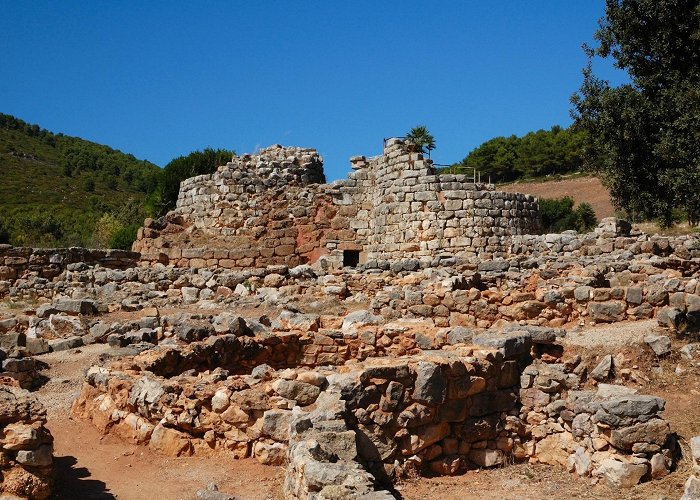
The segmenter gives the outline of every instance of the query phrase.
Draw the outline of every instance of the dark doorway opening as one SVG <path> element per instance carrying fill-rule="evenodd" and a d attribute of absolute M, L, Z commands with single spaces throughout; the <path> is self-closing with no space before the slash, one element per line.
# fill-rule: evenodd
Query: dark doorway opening
<path fill-rule="evenodd" d="M 350 250 L 343 250 L 343 267 L 350 267 L 355 268 L 359 264 L 360 258 L 360 251 Z"/>

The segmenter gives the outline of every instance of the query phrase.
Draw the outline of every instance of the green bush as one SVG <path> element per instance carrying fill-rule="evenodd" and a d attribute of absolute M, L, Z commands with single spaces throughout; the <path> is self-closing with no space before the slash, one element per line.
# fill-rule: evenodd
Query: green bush
<path fill-rule="evenodd" d="M 592 207 L 589 203 L 583 202 L 574 210 L 578 218 L 578 226 L 577 230 L 580 232 L 586 232 L 591 230 L 595 227 L 598 222 L 594 211 Z"/>
<path fill-rule="evenodd" d="M 116 231 L 112 237 L 109 243 L 110 248 L 126 250 L 131 250 L 133 242 L 136 240 L 138 230 L 140 226 L 139 224 L 131 224 Z"/>
<path fill-rule="evenodd" d="M 560 233 L 566 230 L 575 230 L 582 233 L 590 230 L 596 225 L 597 221 L 595 214 L 590 204 L 583 202 L 574 210 L 574 199 L 567 197 L 552 199 L 543 198 L 539 200 L 540 214 L 542 219 L 543 229 L 545 233 Z"/>

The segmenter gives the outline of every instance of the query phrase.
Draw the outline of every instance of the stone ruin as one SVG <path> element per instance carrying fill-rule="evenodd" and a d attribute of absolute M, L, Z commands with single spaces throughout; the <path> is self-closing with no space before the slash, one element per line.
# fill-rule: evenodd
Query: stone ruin
<path fill-rule="evenodd" d="M 253 155 L 236 157 L 212 174 L 193 177 L 182 182 L 176 209 L 160 219 L 146 221 L 133 248 L 144 260 L 185 267 L 206 267 L 243 268 L 282 264 L 289 266 L 312 263 L 323 257 L 334 267 L 374 263 L 375 267 L 383 263 L 411 258 L 423 261 L 439 259 L 500 256 L 509 253 L 512 236 L 539 232 L 540 224 L 536 199 L 524 194 L 499 192 L 490 184 L 475 183 L 466 175 L 437 175 L 431 161 L 399 139 L 386 141 L 383 155 L 370 158 L 360 156 L 351 158 L 352 171 L 347 179 L 325 185 L 321 156 L 313 149 L 273 146 Z"/>
<path fill-rule="evenodd" d="M 672 336 L 685 370 L 700 370 L 700 347 L 691 334 L 700 328 L 700 240 L 695 236 L 659 237 L 636 232 L 625 221 L 605 219 L 594 232 L 537 235 L 537 203 L 532 197 L 497 193 L 492 186 L 472 185 L 460 176 L 434 176 L 429 163 L 399 141 L 390 140 L 382 157 L 352 159 L 355 170 L 348 180 L 325 186 L 319 158 L 312 150 L 273 148 L 238 158 L 214 174 L 184 181 L 176 210 L 159 220 L 147 220 L 132 253 L 119 254 L 0 248 L 0 299 L 36 304 L 17 312 L 0 311 L 1 378 L 16 391 L 37 386 L 41 369 L 32 356 L 92 344 L 106 344 L 100 363 L 89 368 L 72 413 L 102 431 L 171 456 L 233 456 L 285 467 L 284 496 L 290 499 L 395 498 L 394 482 L 421 474 L 452 475 L 474 468 L 504 467 L 516 462 L 545 463 L 620 489 L 659 479 L 675 471 L 680 455 L 677 435 L 664 417 L 665 400 L 639 391 L 642 374 L 613 346 L 600 355 L 572 349 L 566 340 L 586 325 L 637 321 L 647 329 L 644 348 L 659 359 L 672 354 Z M 50 437 L 40 428 L 46 418 L 40 406 L 24 405 L 25 415 L 2 419 L 6 443 L 17 421 L 37 429 L 18 451 L 5 447 L 10 466 L 37 475 L 50 470 Z M 42 465 L 21 462 L 41 447 Z M 16 496 L 27 496 L 5 478 L 1 487 Z M 690 451 L 700 471 L 700 437 Z M 67 254 L 95 258 L 89 262 L 74 262 Z M 700 487 L 693 475 L 686 490 Z"/>

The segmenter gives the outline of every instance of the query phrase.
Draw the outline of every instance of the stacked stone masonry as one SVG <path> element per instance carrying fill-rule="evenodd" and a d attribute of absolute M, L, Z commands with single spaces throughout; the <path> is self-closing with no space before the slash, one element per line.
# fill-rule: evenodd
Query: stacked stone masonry
<path fill-rule="evenodd" d="M 196 327 L 177 330 L 178 340 L 91 368 L 73 411 L 102 430 L 166 454 L 178 456 L 228 454 L 238 458 L 253 456 L 266 465 L 287 465 L 286 498 L 388 498 L 386 491 L 396 478 L 423 472 L 450 476 L 471 468 L 492 467 L 525 460 L 563 466 L 583 476 L 601 476 L 616 486 L 629 487 L 644 479 L 662 478 L 675 466 L 677 445 L 663 416 L 664 400 L 620 386 L 600 384 L 596 390 L 582 390 L 590 375 L 580 357 L 531 357 L 533 353 L 557 352 L 556 333 L 550 329 L 518 330 L 507 333 L 485 333 L 453 346 L 396 357 L 370 357 L 360 363 L 299 367 L 293 349 L 305 335 L 299 333 L 276 340 L 239 328 L 239 335 L 209 331 L 207 339 L 181 343 Z M 356 329 L 376 330 L 368 315 Z"/>
<path fill-rule="evenodd" d="M 325 185 L 321 159 L 315 150 L 274 146 L 255 154 L 237 157 L 213 174 L 194 177 L 182 182 L 176 209 L 158 220 L 147 219 L 134 246 L 145 262 L 160 262 L 185 267 L 217 267 L 229 268 L 262 267 L 274 264 L 295 265 L 314 262 L 324 255 L 337 268 L 344 264 L 345 252 L 358 252 L 359 261 L 433 257 L 439 254 L 462 257 L 501 255 L 510 249 L 512 236 L 539 232 L 540 226 L 537 201 L 532 196 L 494 191 L 494 185 L 475 183 L 465 175 L 437 175 L 431 162 L 398 139 L 391 139 L 386 144 L 383 155 L 371 158 L 352 157 L 352 171 L 347 179 Z"/>
<path fill-rule="evenodd" d="M 0 497 L 5 498 L 24 498 L 42 500 L 50 497 L 53 481 L 54 472 L 53 453 L 53 437 L 45 425 L 47 421 L 46 410 L 36 397 L 25 390 L 13 386 L 0 384 L 0 455 L 2 459 L 0 466 Z"/>
<path fill-rule="evenodd" d="M 141 257 L 138 253 L 116 250 L 73 248 L 41 248 L 15 247 L 8 245 L 0 244 L 0 281 L 20 278 L 26 273 L 33 273 L 45 279 L 51 279 L 59 275 L 67 269 L 74 269 L 76 264 L 80 264 L 84 267 L 91 265 L 99 265 L 106 268 L 117 269 L 124 269 L 134 267 Z"/>

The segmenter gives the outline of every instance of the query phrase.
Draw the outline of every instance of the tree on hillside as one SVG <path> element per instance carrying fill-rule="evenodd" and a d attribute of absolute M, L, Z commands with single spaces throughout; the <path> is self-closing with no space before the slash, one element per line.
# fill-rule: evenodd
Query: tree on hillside
<path fill-rule="evenodd" d="M 579 170 L 583 163 L 583 132 L 555 125 L 549 130 L 538 130 L 519 137 L 512 135 L 508 137 L 496 137 L 485 142 L 473 150 L 456 166 L 455 170 L 469 174 L 475 169 L 490 174 L 494 181 L 507 182 L 524 178 L 535 178 L 555 174 L 563 174 Z"/>
<path fill-rule="evenodd" d="M 657 218 L 666 226 L 672 224 L 674 207 L 683 209 L 689 222 L 700 222 L 700 89 L 700 5 L 697 0 L 606 0 L 606 14 L 594 36 L 599 45 L 594 48 L 584 47 L 589 58 L 581 88 L 572 96 L 573 114 L 578 129 L 587 132 L 586 165 L 601 174 L 601 179 L 610 190 L 613 201 L 621 208 L 646 218 Z M 591 59 L 596 56 L 615 59 L 615 66 L 629 73 L 630 83 L 612 88 L 608 82 L 595 77 L 591 68 Z"/>
<path fill-rule="evenodd" d="M 407 133 L 405 138 L 407 142 L 417 147 L 419 151 L 423 153 L 428 152 L 428 155 L 436 147 L 434 138 L 425 126 L 420 125 L 413 128 Z"/>

